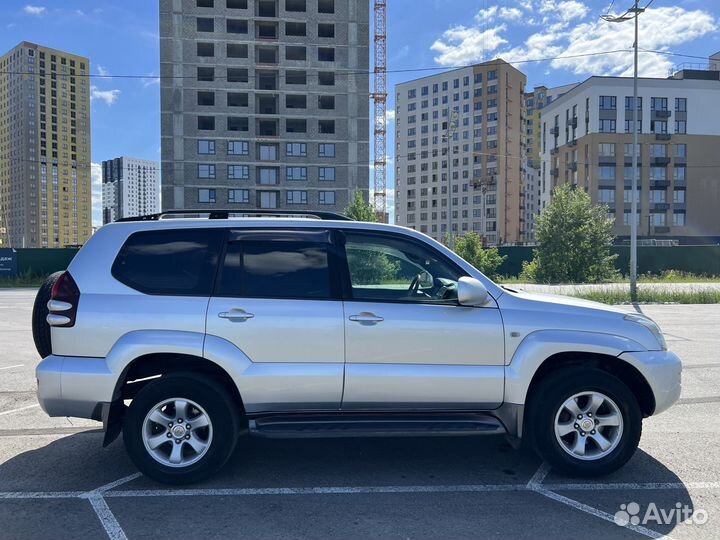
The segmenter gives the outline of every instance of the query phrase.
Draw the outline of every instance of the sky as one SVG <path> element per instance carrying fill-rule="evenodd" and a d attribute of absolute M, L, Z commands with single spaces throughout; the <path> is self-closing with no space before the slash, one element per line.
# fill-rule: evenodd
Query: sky
<path fill-rule="evenodd" d="M 603 13 L 623 13 L 633 0 L 388 0 L 388 71 L 389 104 L 388 149 L 393 152 L 394 85 L 444 69 L 499 58 L 512 62 L 528 76 L 528 89 L 538 85 L 557 86 L 583 80 L 592 75 L 632 75 L 633 23 L 611 24 L 600 19 Z M 158 80 L 151 77 L 159 73 L 158 4 L 152 0 L 0 0 L 0 54 L 25 40 L 89 57 L 93 74 L 91 118 L 94 203 L 94 222 L 100 220 L 100 161 L 123 155 L 160 160 L 160 105 Z M 640 75 L 664 77 L 673 66 L 684 62 L 703 62 L 711 54 L 720 51 L 720 0 L 642 0 L 640 6 L 651 4 L 640 18 L 640 48 L 688 56 L 640 52 Z M 388 156 L 388 207 L 392 206 L 394 181 L 392 155 Z M 135 79 L 112 78 L 119 75 L 135 75 Z M 607 55 L 593 53 L 619 51 Z"/>

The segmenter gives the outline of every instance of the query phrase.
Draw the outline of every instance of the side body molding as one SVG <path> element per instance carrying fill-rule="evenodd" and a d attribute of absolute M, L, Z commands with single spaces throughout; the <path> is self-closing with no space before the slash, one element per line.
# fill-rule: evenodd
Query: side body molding
<path fill-rule="evenodd" d="M 635 341 L 619 336 L 598 332 L 546 330 L 540 330 L 528 334 L 519 345 L 505 368 L 505 402 L 524 405 L 530 383 L 536 371 L 544 361 L 555 354 L 572 352 L 601 354 L 616 357 L 624 352 L 633 351 L 645 351 L 644 347 Z"/>

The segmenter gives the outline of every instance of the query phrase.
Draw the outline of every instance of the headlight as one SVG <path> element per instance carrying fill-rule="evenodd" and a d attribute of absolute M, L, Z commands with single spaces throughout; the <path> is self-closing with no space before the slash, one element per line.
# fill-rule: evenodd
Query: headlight
<path fill-rule="evenodd" d="M 637 314 L 629 314 L 624 317 L 625 320 L 640 324 L 649 330 L 657 340 L 662 350 L 667 350 L 667 345 L 662 332 L 656 323 L 647 317 Z"/>

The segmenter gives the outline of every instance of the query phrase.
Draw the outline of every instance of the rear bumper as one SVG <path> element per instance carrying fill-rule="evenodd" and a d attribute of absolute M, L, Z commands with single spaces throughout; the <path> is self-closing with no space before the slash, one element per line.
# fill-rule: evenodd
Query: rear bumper
<path fill-rule="evenodd" d="M 681 379 L 682 363 L 679 357 L 670 351 L 647 351 L 645 352 L 628 352 L 621 354 L 619 358 L 626 361 L 636 367 L 649 383 L 655 398 L 655 409 L 653 414 L 657 414 L 667 409 L 681 396 Z"/>
<path fill-rule="evenodd" d="M 66 416 L 102 420 L 102 409 L 104 404 L 111 402 L 116 383 L 116 377 L 108 368 L 104 358 L 95 358 L 60 356 L 50 355 L 39 364 L 36 370 L 38 388 L 37 395 L 40 406 L 50 416 Z"/>

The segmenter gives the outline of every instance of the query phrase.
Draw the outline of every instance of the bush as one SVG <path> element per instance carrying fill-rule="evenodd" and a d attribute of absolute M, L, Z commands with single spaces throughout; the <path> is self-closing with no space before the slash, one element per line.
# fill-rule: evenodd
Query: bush
<path fill-rule="evenodd" d="M 497 278 L 499 268 L 507 257 L 500 255 L 496 247 L 484 249 L 482 239 L 476 232 L 471 232 L 463 236 L 458 238 L 455 243 L 455 247 L 454 251 L 461 257 L 468 262 L 485 275 L 492 279 Z"/>

